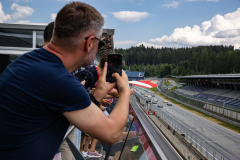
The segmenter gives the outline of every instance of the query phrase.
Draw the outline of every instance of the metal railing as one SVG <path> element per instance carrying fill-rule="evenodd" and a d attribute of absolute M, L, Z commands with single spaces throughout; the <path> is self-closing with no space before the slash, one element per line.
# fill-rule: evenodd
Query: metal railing
<path fill-rule="evenodd" d="M 230 160 L 230 158 L 226 155 L 224 154 L 216 148 L 211 145 L 198 135 L 196 134 L 188 128 L 183 125 L 174 118 L 159 108 L 157 107 L 158 106 L 153 104 L 149 107 L 154 111 L 169 125 L 173 128 L 180 134 L 184 134 L 187 141 L 193 146 L 197 149 L 204 155 L 206 156 L 206 158 L 213 160 Z M 134 91 L 134 96 L 135 94 L 136 98 L 144 100 L 142 96 L 136 92 L 136 94 Z M 200 106 L 204 105 L 202 103 L 197 103 L 196 105 Z M 183 100 L 185 100 L 184 98 L 183 96 Z"/>
<path fill-rule="evenodd" d="M 162 110 L 157 107 L 157 106 L 153 104 L 149 107 L 153 110 L 167 123 L 173 128 L 180 134 L 185 134 L 185 136 L 186 140 L 190 143 L 204 155 L 206 156 L 206 158 L 213 160 L 230 160 L 227 155 L 225 155 L 220 151 L 211 145 L 198 135 L 196 134 L 188 128 L 186 127 L 177 120 Z"/>

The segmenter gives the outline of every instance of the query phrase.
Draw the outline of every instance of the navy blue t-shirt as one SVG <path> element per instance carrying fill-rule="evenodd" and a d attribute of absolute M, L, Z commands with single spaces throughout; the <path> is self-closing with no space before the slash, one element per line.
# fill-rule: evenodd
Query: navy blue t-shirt
<path fill-rule="evenodd" d="M 91 103 L 89 96 L 84 87 L 75 76 L 72 75 L 64 66 L 61 60 L 55 55 L 42 48 L 37 50 L 32 51 L 21 56 L 12 63 L 4 70 L 0 76 L 0 159 L 19 160 L 52 160 L 60 145 L 69 126 L 68 120 L 64 117 L 62 113 L 81 109 L 88 107 Z"/>

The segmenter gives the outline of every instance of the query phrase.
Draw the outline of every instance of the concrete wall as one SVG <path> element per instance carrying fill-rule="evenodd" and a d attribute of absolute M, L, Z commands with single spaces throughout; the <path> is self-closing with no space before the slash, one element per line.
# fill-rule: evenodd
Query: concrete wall
<path fill-rule="evenodd" d="M 240 120 L 240 113 L 238 112 L 233 111 L 226 109 L 224 109 L 224 116 L 234 118 L 232 119 Z M 223 108 L 217 107 L 212 105 L 206 104 L 205 104 L 203 108 L 207 109 L 214 112 L 221 114 L 223 114 Z"/>

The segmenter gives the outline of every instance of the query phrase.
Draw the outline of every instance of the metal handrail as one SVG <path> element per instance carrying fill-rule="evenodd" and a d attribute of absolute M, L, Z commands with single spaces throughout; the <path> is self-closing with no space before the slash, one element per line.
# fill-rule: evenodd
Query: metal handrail
<path fill-rule="evenodd" d="M 189 142 L 190 143 L 196 143 L 196 146 L 195 146 L 197 149 L 198 147 L 202 154 L 204 154 L 208 159 L 210 155 L 211 156 L 213 160 L 220 158 L 226 160 L 230 160 L 230 158 L 226 155 L 224 154 L 216 148 L 212 146 L 212 145 L 207 142 L 204 142 L 203 138 L 200 138 L 199 135 L 196 134 L 189 129 L 185 127 L 174 118 L 169 115 L 162 110 L 159 110 L 155 105 L 151 105 L 152 109 L 157 112 L 159 116 L 163 118 L 166 122 L 167 123 L 173 127 L 178 133 L 182 134 L 186 134 L 187 139 Z M 210 154 L 210 148 L 212 152 Z M 156 88 L 161 91 L 158 87 Z M 218 156 L 217 158 L 213 156 Z M 194 140 L 193 138 L 194 136 Z M 201 143 L 198 143 L 199 142 Z M 214 154 L 211 154 L 212 153 Z"/>

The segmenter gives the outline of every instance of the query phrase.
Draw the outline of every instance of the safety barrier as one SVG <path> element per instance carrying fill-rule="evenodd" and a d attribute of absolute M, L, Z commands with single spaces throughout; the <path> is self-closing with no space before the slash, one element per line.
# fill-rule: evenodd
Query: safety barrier
<path fill-rule="evenodd" d="M 154 111 L 170 126 L 177 132 L 185 137 L 185 138 L 188 142 L 202 153 L 207 159 L 218 160 L 230 160 L 230 158 L 226 155 L 225 155 L 220 151 L 208 143 L 203 140 L 200 136 L 196 134 L 192 131 L 180 123 L 174 118 L 169 115 L 161 109 L 157 107 L 158 106 L 153 104 L 149 107 Z M 172 138 L 174 143 L 174 144 L 182 153 L 186 158 L 189 158 L 189 156 L 193 158 L 189 153 L 186 153 L 186 151 L 183 146 L 182 146 L 171 137 L 167 131 L 163 129 L 163 132 L 167 133 L 165 135 L 169 136 L 170 141 Z M 141 99 L 143 97 L 138 94 L 139 93 L 134 93 L 134 94 L 136 97 Z"/>
<path fill-rule="evenodd" d="M 206 142 L 196 134 L 192 131 L 180 123 L 174 118 L 167 114 L 167 113 L 160 109 L 155 105 L 151 105 L 150 108 L 153 110 L 166 122 L 180 134 L 183 135 L 185 135 L 185 139 L 201 152 L 204 155 L 209 159 L 218 160 L 231 160 L 227 156 L 222 154 L 221 151 L 220 151 Z"/>

